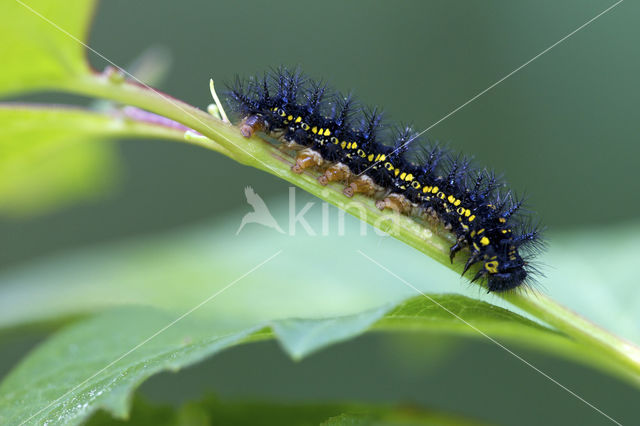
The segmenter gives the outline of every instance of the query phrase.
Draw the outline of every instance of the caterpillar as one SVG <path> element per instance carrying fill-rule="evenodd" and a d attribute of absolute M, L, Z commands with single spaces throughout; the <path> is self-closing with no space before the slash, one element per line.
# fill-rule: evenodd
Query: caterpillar
<path fill-rule="evenodd" d="M 320 170 L 319 184 L 326 185 L 330 182 L 341 182 L 346 185 L 343 192 L 347 198 L 359 193 L 373 198 L 380 209 L 392 209 L 413 217 L 420 217 L 437 221 L 456 237 L 449 251 L 451 262 L 460 250 L 467 247 L 470 252 L 462 273 L 463 277 L 473 264 L 482 263 L 471 281 L 484 281 L 489 292 L 508 291 L 531 281 L 536 272 L 530 260 L 541 247 L 540 227 L 531 225 L 529 216 L 522 212 L 523 200 L 516 197 L 493 172 L 474 167 L 468 158 L 454 154 L 436 144 L 419 143 L 420 135 L 409 126 L 399 126 L 385 123 L 380 110 L 360 107 L 351 96 L 331 91 L 326 84 L 305 77 L 298 69 L 292 70 L 282 67 L 266 73 L 261 77 L 236 78 L 235 83 L 228 85 L 227 99 L 236 113 L 241 116 L 240 131 L 247 138 L 260 131 L 278 139 L 285 147 L 298 151 L 292 172 L 301 173 L 306 169 L 315 168 Z"/>

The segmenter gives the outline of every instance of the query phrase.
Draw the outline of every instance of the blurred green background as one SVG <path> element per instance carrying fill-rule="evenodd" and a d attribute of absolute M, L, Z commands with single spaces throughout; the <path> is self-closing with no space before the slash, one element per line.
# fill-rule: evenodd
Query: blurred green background
<path fill-rule="evenodd" d="M 424 129 L 612 4 L 604 1 L 471 2 L 431 1 L 218 2 L 204 1 L 173 2 L 166 0 L 135 2 L 113 0 L 99 4 L 88 44 L 118 65 L 131 63 L 149 46 L 165 46 L 174 60 L 160 90 L 203 108 L 209 103 L 208 78 L 229 82 L 236 74 L 250 75 L 281 64 L 300 65 L 311 77 L 322 78 L 341 91 L 352 90 L 365 104 L 383 105 L 389 117 Z M 432 129 L 428 135 L 476 158 L 478 163 L 502 171 L 512 187 L 529 195 L 529 201 L 552 234 L 569 229 L 606 226 L 622 227 L 637 221 L 640 201 L 637 173 L 640 91 L 637 83 L 640 67 L 638 51 L 640 4 L 627 1 Z M 356 400 L 414 402 L 510 424 L 562 424 L 566 421 L 602 425 L 606 420 L 494 346 L 483 343 L 442 342 L 459 350 L 439 362 L 438 347 L 424 349 L 424 360 L 416 360 L 412 350 L 390 351 L 388 337 L 369 336 L 329 349 L 299 363 L 290 362 L 272 342 L 237 348 L 177 375 L 162 374 L 142 386 L 145 393 L 155 399 L 177 401 L 209 391 L 223 395 L 302 400 L 351 398 Z M 240 165 L 210 151 L 158 141 L 118 141 L 122 164 L 120 187 L 105 198 L 39 217 L 0 219 L 0 268 L 5 268 L 68 249 L 168 230 L 238 210 L 238 221 L 247 209 L 242 189 L 249 184 L 264 198 L 286 196 L 288 185 L 272 176 Z M 635 419 L 637 392 L 620 383 L 575 366 L 527 352 L 527 356 L 543 370 L 563 371 L 558 380 L 620 419 Z M 41 337 L 37 334 L 13 338 L 0 353 L 2 375 Z M 70 100 L 56 95 L 30 95 L 22 100 Z M 89 53 L 89 61 L 99 70 L 106 62 Z M 501 401 L 501 412 L 494 411 L 495 400 Z M 420 345 L 409 335 L 410 346 Z"/>

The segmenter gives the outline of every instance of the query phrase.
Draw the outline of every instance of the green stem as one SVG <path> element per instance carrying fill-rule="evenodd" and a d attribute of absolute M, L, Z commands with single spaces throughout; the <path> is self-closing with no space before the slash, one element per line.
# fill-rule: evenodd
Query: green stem
<path fill-rule="evenodd" d="M 600 351 L 609 358 L 610 363 L 628 378 L 637 385 L 640 384 L 640 348 L 633 344 L 612 334 L 581 316 L 556 302 L 543 294 L 530 291 L 521 293 L 506 294 L 501 297 L 516 306 L 557 329 L 576 341 L 587 345 L 587 349 L 591 348 Z"/>
<path fill-rule="evenodd" d="M 218 151 L 243 164 L 258 168 L 275 175 L 330 203 L 424 253 L 450 268 L 460 273 L 463 267 L 462 255 L 453 264 L 449 260 L 449 250 L 454 238 L 437 224 L 419 224 L 407 217 L 391 212 L 378 210 L 370 199 L 357 196 L 350 200 L 342 194 L 342 185 L 335 184 L 324 187 L 317 183 L 317 173 L 311 172 L 298 175 L 290 171 L 292 158 L 256 136 L 248 139 L 242 137 L 238 129 L 190 105 L 156 91 L 130 83 L 113 81 L 104 75 L 93 74 L 71 82 L 63 89 L 76 93 L 110 100 L 144 109 L 176 121 L 206 136 L 211 141 L 195 141 L 198 145 Z M 618 370 L 621 376 L 636 384 L 640 385 L 640 349 L 604 330 L 544 295 L 531 291 L 522 291 L 499 295 L 500 297 L 560 331 L 576 342 L 585 344 L 587 350 L 592 349 L 610 357 L 610 364 L 605 370 Z"/>

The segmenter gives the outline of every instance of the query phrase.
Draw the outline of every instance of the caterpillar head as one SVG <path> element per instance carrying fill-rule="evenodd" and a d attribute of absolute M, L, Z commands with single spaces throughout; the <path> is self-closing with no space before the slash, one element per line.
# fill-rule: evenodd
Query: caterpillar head
<path fill-rule="evenodd" d="M 482 272 L 486 273 L 487 279 L 487 287 L 490 292 L 498 292 L 510 290 L 517 287 L 523 283 L 528 276 L 523 259 L 518 256 L 514 259 L 506 258 L 498 260 L 488 261 L 484 263 Z"/>

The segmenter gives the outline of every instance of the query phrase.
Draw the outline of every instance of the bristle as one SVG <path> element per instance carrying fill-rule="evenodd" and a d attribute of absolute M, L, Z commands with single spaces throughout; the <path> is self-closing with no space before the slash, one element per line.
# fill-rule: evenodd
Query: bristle
<path fill-rule="evenodd" d="M 309 80 L 299 70 L 280 67 L 260 78 L 238 79 L 231 86 L 227 97 L 243 120 L 243 134 L 261 130 L 274 135 L 287 143 L 307 149 L 297 163 L 296 174 L 308 167 L 321 163 L 324 174 L 319 181 L 324 185 L 332 181 L 341 181 L 348 185 L 344 192 L 349 196 L 360 193 L 376 198 L 379 208 L 396 208 L 404 214 L 416 214 L 438 219 L 444 229 L 455 234 L 456 242 L 450 249 L 451 260 L 466 246 L 471 251 L 464 272 L 477 262 L 482 265 L 471 281 L 484 280 L 489 291 L 507 291 L 533 282 L 537 270 L 530 259 L 544 247 L 540 225 L 531 226 L 530 212 L 525 208 L 525 198 L 517 198 L 494 172 L 474 168 L 470 157 L 455 155 L 438 144 L 418 141 L 418 134 L 409 126 L 389 125 L 383 121 L 383 115 L 378 108 L 365 108 L 358 106 L 351 96 L 332 92 L 324 82 Z"/>

